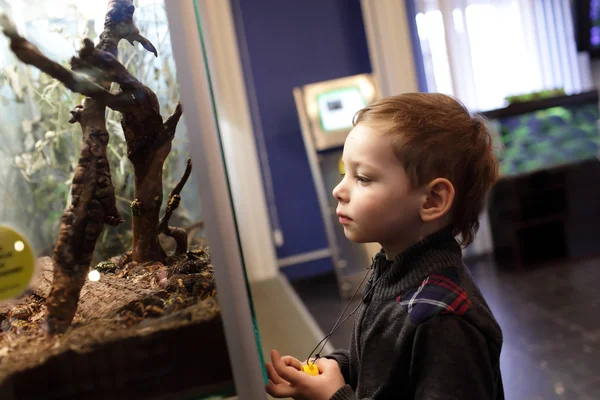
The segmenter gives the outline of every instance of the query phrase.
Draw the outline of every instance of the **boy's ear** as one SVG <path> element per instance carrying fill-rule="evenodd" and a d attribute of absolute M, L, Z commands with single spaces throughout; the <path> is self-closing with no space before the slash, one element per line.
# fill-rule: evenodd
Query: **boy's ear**
<path fill-rule="evenodd" d="M 424 222 L 428 222 L 436 220 L 448 214 L 453 204 L 455 193 L 454 187 L 448 179 L 444 178 L 436 178 L 427 185 L 426 186 L 425 200 L 420 210 L 421 218 Z"/>

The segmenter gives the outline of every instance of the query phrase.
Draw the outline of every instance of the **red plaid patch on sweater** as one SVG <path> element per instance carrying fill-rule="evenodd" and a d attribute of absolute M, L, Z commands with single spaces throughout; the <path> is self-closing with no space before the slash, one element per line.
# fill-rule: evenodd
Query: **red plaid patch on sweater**
<path fill-rule="evenodd" d="M 431 275 L 425 279 L 419 287 L 410 290 L 397 298 L 397 302 L 401 304 L 407 311 L 413 323 L 419 324 L 437 315 L 444 314 L 453 314 L 462 316 L 469 310 L 471 303 L 465 290 L 460 287 L 458 274 L 455 268 L 450 268 L 442 273 Z"/>

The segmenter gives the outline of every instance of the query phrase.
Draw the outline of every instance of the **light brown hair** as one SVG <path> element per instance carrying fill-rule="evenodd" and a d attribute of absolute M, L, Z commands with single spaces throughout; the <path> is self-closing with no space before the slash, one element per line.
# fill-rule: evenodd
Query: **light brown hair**
<path fill-rule="evenodd" d="M 461 102 L 447 95 L 436 93 L 407 93 L 382 99 L 362 109 L 355 115 L 354 125 L 361 123 L 379 130 L 383 133 L 395 135 L 394 148 L 396 156 L 406 170 L 413 188 L 417 188 L 439 177 L 447 178 L 455 187 L 455 196 L 452 208 L 452 224 L 454 236 L 461 235 L 461 244 L 466 247 L 472 242 L 479 227 L 479 215 L 483 209 L 489 191 L 498 178 L 498 162 L 493 150 L 493 141 L 482 115 L 471 115 Z"/>

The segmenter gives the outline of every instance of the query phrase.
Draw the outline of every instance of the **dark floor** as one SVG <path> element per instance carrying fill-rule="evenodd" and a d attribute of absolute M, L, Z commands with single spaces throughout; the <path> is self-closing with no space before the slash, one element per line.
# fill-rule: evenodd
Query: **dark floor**
<path fill-rule="evenodd" d="M 503 330 L 504 340 L 501 362 L 506 398 L 510 400 L 549 399 L 600 400 L 600 259 L 549 265 L 519 272 L 499 271 L 490 259 L 469 263 L 471 271 Z M 328 333 L 346 303 L 339 295 L 334 274 L 291 283 L 323 330 Z M 353 322 L 351 318 L 331 338 L 334 347 L 348 347 Z"/>

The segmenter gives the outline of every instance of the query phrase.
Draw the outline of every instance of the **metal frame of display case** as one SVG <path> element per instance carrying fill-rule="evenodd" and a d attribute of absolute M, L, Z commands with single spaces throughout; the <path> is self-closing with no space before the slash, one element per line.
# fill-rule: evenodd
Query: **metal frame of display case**
<path fill-rule="evenodd" d="M 210 246 L 221 312 L 238 398 L 242 400 L 266 398 L 264 377 L 252 314 L 249 289 L 246 282 L 244 267 L 231 196 L 218 128 L 210 78 L 204 52 L 200 20 L 195 1 L 165 1 L 173 50 L 184 111 L 183 115 L 189 133 L 190 151 L 199 190 L 198 195 L 207 238 Z"/>

